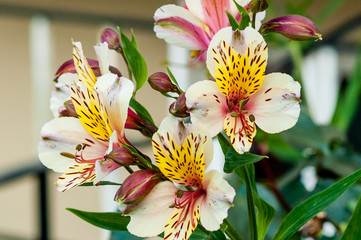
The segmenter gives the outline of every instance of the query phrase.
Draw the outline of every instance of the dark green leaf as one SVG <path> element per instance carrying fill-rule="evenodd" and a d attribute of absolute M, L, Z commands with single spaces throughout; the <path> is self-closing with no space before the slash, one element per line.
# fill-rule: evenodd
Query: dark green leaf
<path fill-rule="evenodd" d="M 124 231 L 128 231 L 127 226 L 131 218 L 123 216 L 122 213 L 116 212 L 87 212 L 71 208 L 67 208 L 67 210 L 68 210 L 82 219 L 89 223 L 101 228 L 112 231 L 120 232 Z"/>
<path fill-rule="evenodd" d="M 183 93 L 183 92 L 178 83 L 176 79 L 168 67 L 167 66 L 167 71 L 169 76 L 171 80 L 178 88 L 181 93 Z"/>
<path fill-rule="evenodd" d="M 146 81 L 148 76 L 147 67 L 146 63 L 144 59 L 138 50 L 128 38 L 122 32 L 121 34 L 121 41 L 123 49 L 123 51 L 128 63 L 136 82 L 136 91 L 140 89 Z"/>
<path fill-rule="evenodd" d="M 339 98 L 339 102 L 338 102 L 333 121 L 334 124 L 343 130 L 348 130 L 348 129 L 354 118 L 356 113 L 359 106 L 361 91 L 361 46 L 358 47 L 356 63 L 352 74 L 344 92 Z"/>
<path fill-rule="evenodd" d="M 100 182 L 96 184 L 96 186 L 109 185 L 116 185 L 120 186 L 122 184 L 118 183 L 117 183 L 109 181 L 100 181 Z M 79 185 L 82 186 L 94 186 L 93 182 L 89 182 L 91 183 L 86 183 Z"/>
<path fill-rule="evenodd" d="M 229 148 L 232 148 L 231 144 L 228 139 L 228 137 L 226 137 L 225 133 L 221 132 L 217 135 L 217 137 L 219 142 L 223 153 L 225 156 Z"/>
<path fill-rule="evenodd" d="M 347 227 L 340 240 L 359 239 L 361 239 L 361 230 L 360 226 L 361 212 L 361 197 L 360 197 L 357 205 L 352 215 Z"/>
<path fill-rule="evenodd" d="M 150 114 L 145 107 L 136 100 L 133 97 L 130 101 L 130 107 L 135 110 L 136 113 L 142 118 L 148 121 L 154 125 L 156 127 L 152 118 Z"/>
<path fill-rule="evenodd" d="M 236 152 L 233 148 L 229 148 L 226 153 L 225 158 L 224 170 L 226 173 L 230 173 L 237 168 L 248 164 L 257 162 L 265 158 L 269 158 L 266 156 L 262 156 L 254 154 L 248 153 L 240 154 Z"/>
<path fill-rule="evenodd" d="M 346 191 L 355 183 L 361 178 L 361 170 L 358 171 L 336 183 L 324 190 L 314 195 L 303 202 L 294 208 L 283 220 L 273 239 L 274 240 L 280 240 L 287 239 L 300 229 L 304 224 L 326 208 L 338 198 Z"/>
<path fill-rule="evenodd" d="M 248 26 L 249 26 L 250 21 L 250 17 L 248 12 L 245 8 L 240 5 L 234 0 L 233 1 L 235 4 L 238 10 L 242 17 L 241 16 L 241 21 L 239 25 L 238 29 L 242 30 L 244 29 Z"/>
<path fill-rule="evenodd" d="M 237 21 L 233 16 L 233 15 L 226 10 L 226 13 L 229 20 L 230 26 L 231 26 L 233 31 L 234 31 L 239 28 L 239 25 Z"/>
<path fill-rule="evenodd" d="M 258 240 L 263 240 L 265 237 L 270 224 L 276 212 L 274 208 L 264 200 L 257 194 L 254 194 L 254 197 L 255 205 L 257 209 L 257 214 L 256 219 L 257 217 L 257 222 Z"/>

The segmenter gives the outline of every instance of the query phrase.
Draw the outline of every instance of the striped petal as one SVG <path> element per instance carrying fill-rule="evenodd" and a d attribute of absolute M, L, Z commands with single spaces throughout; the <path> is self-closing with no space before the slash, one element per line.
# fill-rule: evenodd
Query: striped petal
<path fill-rule="evenodd" d="M 112 133 L 112 131 L 110 127 L 110 123 L 102 105 L 98 98 L 98 94 L 90 89 L 86 87 L 81 82 L 78 84 L 74 84 L 71 88 L 71 98 L 73 102 L 77 115 L 83 126 L 92 136 L 103 143 L 107 144 Z"/>
<path fill-rule="evenodd" d="M 253 139 L 256 133 L 256 128 L 254 122 L 250 122 L 249 116 L 245 115 L 242 115 L 238 117 L 234 117 L 229 114 L 228 114 L 224 121 L 224 129 L 225 133 L 229 136 L 231 144 L 237 152 L 241 154 L 249 151 L 252 145 Z"/>
<path fill-rule="evenodd" d="M 206 189 L 206 195 L 202 200 L 200 220 L 203 227 L 210 231 L 215 231 L 219 229 L 220 225 L 227 216 L 228 210 L 233 204 L 233 200 L 236 194 L 235 190 L 233 188 L 227 181 L 223 179 L 222 175 L 216 170 L 212 170 L 206 174 L 205 179 L 203 183 L 203 188 Z"/>
<path fill-rule="evenodd" d="M 153 150 L 156 162 L 159 168 L 165 176 L 174 182 L 184 186 L 195 187 L 200 187 L 204 177 L 205 165 L 205 161 L 211 161 L 212 156 L 209 150 L 212 149 L 212 143 L 204 133 L 200 132 L 191 132 L 184 137 L 184 141 L 180 144 L 170 137 L 173 130 L 164 129 L 164 126 L 168 126 L 172 128 L 173 124 L 169 123 L 173 121 L 177 123 L 178 120 L 174 118 L 165 119 L 165 123 L 162 123 L 158 132 L 154 134 L 152 142 L 153 142 Z M 204 150 L 208 151 L 206 156 Z"/>
<path fill-rule="evenodd" d="M 255 119 L 255 124 L 267 133 L 277 133 L 288 129 L 294 126 L 298 119 L 300 112 L 299 97 L 300 99 L 300 90 L 301 86 L 298 82 L 294 81 L 292 77 L 286 74 L 280 73 L 267 74 L 263 84 L 259 90 L 247 103 L 244 108 L 248 113 L 253 115 Z"/>
<path fill-rule="evenodd" d="M 216 82 L 207 80 L 197 82 L 189 87 L 186 93 L 186 103 L 190 113 L 191 117 L 192 124 L 198 126 L 202 126 L 207 129 L 211 137 L 217 135 L 223 128 L 223 121 L 228 111 L 227 101 L 225 97 L 218 88 Z"/>
<path fill-rule="evenodd" d="M 198 198 L 195 203 L 191 202 L 188 206 L 184 206 L 184 208 L 174 208 L 165 226 L 164 235 L 164 240 L 187 240 L 193 232 L 197 226 L 199 221 L 200 215 L 200 210 L 202 198 Z M 187 198 L 186 192 L 182 198 Z"/>
<path fill-rule="evenodd" d="M 81 163 L 83 164 L 79 164 L 72 166 L 59 177 L 57 183 L 56 182 L 57 189 L 58 191 L 63 192 L 80 185 L 86 183 L 92 182 L 95 180 L 96 176 L 94 171 L 95 165 L 94 163 Z"/>
<path fill-rule="evenodd" d="M 154 19 L 156 23 L 154 30 L 158 38 L 165 39 L 168 43 L 173 44 L 186 48 L 190 50 L 206 50 L 210 41 L 211 37 L 206 31 L 205 26 L 199 19 L 194 16 L 187 10 L 185 8 L 169 4 L 171 5 L 165 5 L 160 8 L 155 12 Z"/>
<path fill-rule="evenodd" d="M 107 150 L 107 146 L 93 138 L 83 127 L 79 119 L 70 117 L 63 117 L 54 119 L 44 125 L 41 131 L 42 140 L 39 142 L 38 147 L 39 159 L 45 166 L 57 172 L 64 172 L 71 166 L 76 165 L 75 156 L 81 152 L 83 159 L 88 160 L 101 159 Z"/>
<path fill-rule="evenodd" d="M 248 45 L 243 44 L 246 32 L 250 32 L 254 35 L 256 35 L 255 30 L 249 30 L 252 28 L 248 28 L 243 31 L 238 31 L 233 35 L 239 37 L 233 41 L 233 43 L 238 40 L 241 42 L 241 52 L 237 52 L 233 47 L 224 40 L 220 40 L 216 45 L 211 44 L 208 50 L 208 56 L 207 63 L 212 62 L 212 66 L 208 66 L 211 73 L 215 78 L 220 91 L 230 100 L 234 100 L 247 99 L 259 89 L 262 84 L 264 78 L 267 58 L 267 44 L 263 41 L 249 41 Z"/>
<path fill-rule="evenodd" d="M 82 46 L 80 42 L 73 42 L 73 59 L 78 76 L 80 81 L 88 88 L 92 89 L 94 86 L 97 79 L 94 73 L 89 65 L 87 60 L 83 53 Z"/>
<path fill-rule="evenodd" d="M 129 103 L 133 93 L 134 87 L 133 83 L 130 80 L 123 77 L 119 78 L 116 74 L 108 73 L 98 78 L 98 80 L 95 86 L 96 91 L 99 95 L 99 97 L 108 116 L 111 129 L 117 131 L 118 135 L 118 139 L 122 139 L 124 126 L 127 118 Z"/>
<path fill-rule="evenodd" d="M 133 210 L 124 214 L 130 217 L 130 221 L 127 227 L 130 233 L 140 237 L 147 237 L 156 236 L 163 232 L 168 219 L 173 210 L 175 195 L 176 191 L 178 190 L 174 184 L 168 181 L 166 181 L 157 184 L 147 196 L 138 204 L 134 206 Z"/>

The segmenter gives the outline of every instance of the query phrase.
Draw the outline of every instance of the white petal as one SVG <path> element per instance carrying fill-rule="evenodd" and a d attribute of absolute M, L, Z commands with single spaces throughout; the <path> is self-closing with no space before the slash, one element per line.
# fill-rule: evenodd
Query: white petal
<path fill-rule="evenodd" d="M 339 86 L 339 64 L 337 51 L 331 47 L 326 46 L 306 56 L 302 65 L 301 71 L 304 90 L 307 101 L 306 101 L 311 117 L 316 124 L 323 125 L 329 124 L 333 116 L 338 98 Z"/>
<path fill-rule="evenodd" d="M 90 159 L 98 159 L 103 157 L 107 149 L 106 145 L 102 144 L 93 138 L 84 128 L 78 118 L 64 117 L 54 119 L 44 125 L 41 131 L 42 140 L 39 142 L 38 147 L 39 159 L 45 166 L 57 172 L 64 172 L 71 166 L 76 165 L 75 159 L 64 156 L 64 152 L 75 155 L 77 151 L 76 149 L 79 144 L 87 144 L 83 151 L 83 158 L 87 160 Z"/>
<path fill-rule="evenodd" d="M 266 132 L 269 133 L 277 133 L 288 129 L 294 126 L 298 119 L 300 111 L 299 101 L 300 95 L 300 85 L 298 82 L 294 81 L 292 77 L 286 74 L 280 73 L 273 73 L 265 76 L 264 82 L 258 91 L 250 99 L 244 108 L 244 109 L 249 111 L 249 114 L 254 114 L 256 125 Z"/>
<path fill-rule="evenodd" d="M 117 132 L 120 137 L 123 133 L 124 126 L 127 118 L 129 103 L 133 93 L 134 87 L 133 83 L 130 80 L 123 77 L 119 78 L 116 74 L 109 73 L 99 77 L 95 85 L 95 89 L 99 95 L 102 102 L 106 110 L 112 129 L 117 131 Z"/>
<path fill-rule="evenodd" d="M 229 45 L 236 51 L 241 55 L 245 52 L 247 48 L 251 43 L 255 43 L 254 47 L 255 46 L 265 41 L 262 36 L 259 32 L 254 29 L 250 27 L 245 28 L 245 29 L 237 32 L 240 34 L 235 34 L 231 27 L 226 27 L 217 32 L 212 39 L 209 45 L 207 52 L 207 59 L 206 63 L 209 71 L 212 76 L 215 77 L 216 67 L 217 65 L 213 58 L 214 53 L 212 49 L 217 49 L 219 44 L 224 41 Z"/>
<path fill-rule="evenodd" d="M 200 81 L 190 86 L 186 92 L 187 106 L 190 110 L 191 120 L 194 125 L 199 126 L 203 126 L 209 132 L 212 137 L 218 134 L 223 128 L 223 122 L 228 110 L 226 99 L 222 93 L 220 92 L 216 83 L 208 80 L 203 80 L 205 81 Z"/>
<path fill-rule="evenodd" d="M 108 54 L 109 52 L 108 45 L 105 41 L 104 43 L 99 43 L 95 46 L 94 47 L 97 57 L 99 63 L 99 67 L 102 75 L 109 73 L 109 59 Z"/>
<path fill-rule="evenodd" d="M 108 159 L 106 160 L 102 160 L 96 161 L 95 166 L 95 173 L 96 177 L 94 181 L 94 184 L 96 184 L 102 180 L 108 175 L 112 172 L 120 167 L 122 167 L 121 166 L 113 161 L 113 160 Z"/>
<path fill-rule="evenodd" d="M 53 90 L 51 95 L 50 102 L 50 109 L 54 117 L 58 117 L 59 115 L 59 111 L 65 109 L 64 104 L 65 101 L 70 100 L 70 87 L 74 82 L 78 82 L 78 78 L 77 74 L 71 73 L 64 73 L 58 78 L 58 82 L 53 86 L 55 86 L 55 90 Z"/>
<path fill-rule="evenodd" d="M 228 214 L 228 210 L 233 204 L 233 199 L 236 193 L 232 186 L 228 184 L 228 182 L 222 178 L 222 176 L 217 170 L 212 170 L 206 174 L 203 186 L 207 193 L 203 200 L 201 208 L 201 215 L 200 220 L 202 224 L 207 230 L 212 231 L 218 230 L 221 224 Z"/>
<path fill-rule="evenodd" d="M 156 185 L 150 193 L 146 196 L 142 202 L 141 202 L 128 214 L 131 218 L 130 222 L 127 227 L 130 233 L 140 237 L 149 237 L 158 235 L 163 232 L 167 221 L 173 210 L 170 206 L 174 205 L 175 197 L 175 193 L 178 189 L 169 181 L 165 181 L 160 183 Z"/>
<path fill-rule="evenodd" d="M 154 19 L 157 24 L 153 27 L 157 37 L 165 40 L 169 43 L 192 50 L 196 50 L 199 49 L 204 50 L 207 48 L 210 38 L 206 32 L 200 20 L 194 16 L 187 10 L 185 8 L 170 4 L 169 5 L 165 5 L 155 11 Z"/>

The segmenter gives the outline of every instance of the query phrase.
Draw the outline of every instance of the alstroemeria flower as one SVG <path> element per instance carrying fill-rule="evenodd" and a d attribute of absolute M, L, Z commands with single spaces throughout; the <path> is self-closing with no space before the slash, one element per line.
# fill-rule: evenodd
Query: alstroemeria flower
<path fill-rule="evenodd" d="M 155 236 L 164 231 L 164 239 L 188 239 L 197 226 L 200 221 L 204 228 L 210 231 L 214 231 L 219 229 L 220 225 L 227 216 L 228 209 L 232 206 L 232 202 L 235 195 L 234 189 L 223 179 L 221 174 L 217 170 L 205 171 L 211 160 L 213 155 L 212 142 L 205 134 L 201 133 L 191 125 L 186 126 L 173 117 L 168 117 L 162 121 L 158 132 L 153 135 L 153 150 L 157 164 L 162 173 L 173 182 L 165 181 L 157 184 L 151 192 L 146 196 L 142 202 L 122 209 L 125 215 L 129 215 L 131 218 L 127 228 L 133 234 L 142 237 Z"/>
<path fill-rule="evenodd" d="M 124 135 L 123 131 L 130 99 L 134 88 L 133 83 L 129 80 L 106 71 L 106 67 L 102 70 L 104 74 L 97 79 L 83 54 L 80 43 L 74 43 L 73 57 L 80 82 L 74 82 L 70 86 L 71 98 L 78 118 L 70 117 L 57 118 L 45 124 L 42 129 L 41 133 L 42 139 L 38 145 L 39 157 L 43 164 L 57 172 L 63 172 L 57 182 L 57 187 L 59 191 L 64 191 L 81 184 L 89 182 L 98 182 L 103 177 L 120 166 L 109 159 L 104 160 L 104 155 L 112 151 L 114 147 L 119 147 L 124 139 Z"/>
<path fill-rule="evenodd" d="M 261 35 L 252 28 L 248 27 L 244 30 L 233 32 L 231 28 L 225 28 L 218 32 L 211 42 L 207 54 L 207 67 L 211 75 L 215 78 L 216 82 L 207 80 L 198 82 L 189 87 L 186 93 L 187 105 L 190 110 L 192 123 L 205 126 L 210 132 L 213 137 L 223 129 L 229 137 L 234 148 L 239 154 L 250 150 L 253 138 L 257 132 L 255 124 L 267 133 L 277 133 L 294 126 L 298 119 L 300 108 L 299 104 L 300 90 L 300 84 L 292 79 L 290 75 L 279 73 L 265 74 L 267 59 L 267 45 Z"/>
<path fill-rule="evenodd" d="M 206 0 L 185 0 L 186 4 L 185 8 L 171 4 L 163 6 L 156 11 L 154 15 L 155 24 L 154 29 L 158 38 L 165 39 L 168 43 L 176 45 L 193 51 L 190 57 L 196 57 L 198 61 L 206 61 L 206 51 L 213 36 L 221 29 L 225 27 L 230 26 L 226 11 L 228 11 L 238 20 L 241 18 L 236 6 L 232 0 L 218 0 L 214 1 Z M 265 13 L 263 12 L 257 14 L 256 21 L 256 27 L 260 27 L 260 22 L 265 17 Z M 250 0 L 236 0 L 236 2 L 242 6 L 246 7 Z"/>

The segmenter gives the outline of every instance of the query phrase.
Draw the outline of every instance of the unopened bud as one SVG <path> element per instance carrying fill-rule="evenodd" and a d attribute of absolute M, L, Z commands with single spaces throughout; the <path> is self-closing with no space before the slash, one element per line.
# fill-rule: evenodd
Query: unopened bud
<path fill-rule="evenodd" d="M 142 118 L 136 113 L 132 110 L 133 109 L 128 108 L 128 114 L 127 119 L 125 124 L 125 128 L 130 129 L 132 129 L 140 131 L 144 136 L 148 137 L 152 137 L 156 130 L 155 126 L 150 122 Z"/>
<path fill-rule="evenodd" d="M 184 118 L 189 116 L 190 115 L 188 111 L 188 109 L 186 105 L 186 100 L 185 93 L 181 93 L 176 101 L 171 104 L 169 108 L 169 112 L 173 115 L 177 117 Z"/>
<path fill-rule="evenodd" d="M 104 156 L 104 159 L 110 159 L 122 166 L 127 166 L 131 165 L 136 164 L 136 158 L 127 148 L 123 147 L 118 147 L 114 149 L 110 153 Z"/>
<path fill-rule="evenodd" d="M 76 117 L 77 119 L 78 115 L 77 114 L 73 103 L 72 100 L 67 100 L 69 101 L 64 102 L 65 109 L 60 111 L 59 113 L 59 117 Z"/>
<path fill-rule="evenodd" d="M 115 196 L 115 201 L 118 201 L 119 204 L 134 204 L 138 203 L 143 200 L 146 195 L 150 193 L 156 184 L 162 180 L 162 176 L 160 172 L 156 170 L 152 169 L 143 169 L 145 170 L 140 170 L 133 173 L 127 178 L 125 180 L 122 185 L 117 192 Z"/>
<path fill-rule="evenodd" d="M 248 5 L 248 9 L 249 7 L 250 11 L 254 13 L 261 12 L 267 9 L 268 8 L 268 4 L 266 0 L 255 0 L 251 1 Z"/>
<path fill-rule="evenodd" d="M 180 94 L 180 92 L 177 86 L 172 83 L 168 75 L 162 72 L 158 72 L 153 74 L 148 78 L 148 81 L 150 85 L 153 89 L 162 93 L 174 92 Z"/>
<path fill-rule="evenodd" d="M 122 52 L 122 49 L 119 34 L 115 31 L 109 28 L 107 28 L 102 32 L 101 37 L 101 42 L 107 42 L 109 50 L 110 49 L 112 49 L 120 53 Z"/>
<path fill-rule="evenodd" d="M 311 20 L 305 17 L 297 15 L 288 15 L 286 16 L 278 17 L 271 20 L 263 24 L 260 29 L 260 34 L 266 34 L 272 32 L 279 33 L 288 38 L 292 40 L 301 41 L 318 40 L 322 40 L 322 36 L 319 30 Z"/>

